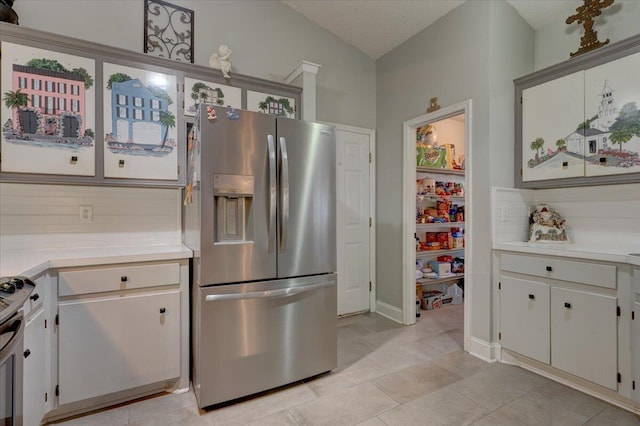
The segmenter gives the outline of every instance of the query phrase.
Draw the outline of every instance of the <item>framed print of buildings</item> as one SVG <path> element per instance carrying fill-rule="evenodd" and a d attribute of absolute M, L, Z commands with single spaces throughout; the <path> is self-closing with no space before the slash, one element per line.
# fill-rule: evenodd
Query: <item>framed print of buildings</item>
<path fill-rule="evenodd" d="M 242 100 L 242 89 L 238 87 L 234 87 L 186 77 L 185 80 L 185 100 L 184 115 L 194 116 L 200 103 L 217 106 L 216 105 L 240 109 Z"/>
<path fill-rule="evenodd" d="M 247 110 L 260 112 L 290 118 L 295 118 L 296 114 L 295 111 L 296 107 L 294 98 L 248 90 L 247 91 L 246 97 L 247 99 Z"/>
<path fill-rule="evenodd" d="M 89 176 L 95 176 L 95 85 L 95 63 L 93 59 L 25 46 L 3 41 L 1 45 L 2 55 L 1 77 L 2 97 L 0 108 L 0 118 L 2 125 L 1 149 L 2 153 L 2 172 Z"/>
<path fill-rule="evenodd" d="M 177 180 L 177 166 L 176 99 L 177 93 L 175 76 L 167 74 L 113 64 L 104 62 L 103 66 L 104 142 L 104 177 L 119 178 Z"/>

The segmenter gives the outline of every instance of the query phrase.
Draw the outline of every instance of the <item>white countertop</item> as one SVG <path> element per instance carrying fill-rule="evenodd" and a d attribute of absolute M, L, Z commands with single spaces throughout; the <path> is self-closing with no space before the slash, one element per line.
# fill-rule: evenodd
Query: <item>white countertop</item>
<path fill-rule="evenodd" d="M 495 250 L 519 252 L 533 254 L 549 255 L 590 260 L 596 260 L 621 263 L 625 263 L 640 266 L 640 256 L 630 256 L 629 253 L 640 253 L 640 247 L 606 244 L 584 243 L 541 243 L 519 242 L 504 242 L 502 243 L 493 243 L 493 249 Z"/>
<path fill-rule="evenodd" d="M 192 258 L 192 251 L 184 245 L 176 244 L 172 245 L 119 246 L 64 248 L 36 250 L 32 249 L 18 250 L 0 250 L 0 276 L 6 276 L 21 275 L 33 277 L 51 268 L 77 267 L 81 266 L 102 265 L 129 262 L 136 262 L 179 259 Z"/>

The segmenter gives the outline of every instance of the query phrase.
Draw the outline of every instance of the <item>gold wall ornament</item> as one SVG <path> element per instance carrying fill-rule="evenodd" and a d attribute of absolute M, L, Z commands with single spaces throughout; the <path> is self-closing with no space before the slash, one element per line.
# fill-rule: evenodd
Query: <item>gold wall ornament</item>
<path fill-rule="evenodd" d="M 583 25 L 585 33 L 581 38 L 581 44 L 579 49 L 575 52 L 570 53 L 570 57 L 573 57 L 608 44 L 610 40 L 608 39 L 603 42 L 600 42 L 597 37 L 597 31 L 593 30 L 594 18 L 602 14 L 602 9 L 611 6 L 614 2 L 614 0 L 583 0 L 584 4 L 576 9 L 577 14 L 567 17 L 566 24 L 571 24 L 575 22 Z"/>
<path fill-rule="evenodd" d="M 436 97 L 430 99 L 430 104 L 426 111 L 428 112 L 426 113 L 431 113 L 440 109 L 442 107 L 441 106 L 437 104 L 438 100 L 438 98 Z"/>

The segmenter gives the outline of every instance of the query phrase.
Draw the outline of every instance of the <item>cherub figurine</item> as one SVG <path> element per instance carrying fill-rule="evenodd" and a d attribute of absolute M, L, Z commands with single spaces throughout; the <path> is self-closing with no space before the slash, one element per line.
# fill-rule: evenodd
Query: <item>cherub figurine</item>
<path fill-rule="evenodd" d="M 232 50 L 226 45 L 220 45 L 218 48 L 217 53 L 215 53 L 210 57 L 209 62 L 210 67 L 221 70 L 225 78 L 230 78 L 231 62 L 230 58 L 232 54 Z"/>

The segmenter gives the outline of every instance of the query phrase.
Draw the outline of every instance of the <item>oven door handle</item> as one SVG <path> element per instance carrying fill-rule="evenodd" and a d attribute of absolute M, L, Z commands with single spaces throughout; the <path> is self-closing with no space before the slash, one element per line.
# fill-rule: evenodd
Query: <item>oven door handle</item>
<path fill-rule="evenodd" d="M 17 346 L 22 340 L 18 338 L 23 334 L 25 325 L 22 319 L 14 320 L 9 326 L 3 328 L 0 332 L 0 364 L 2 364 L 9 356 L 15 352 Z"/>
<path fill-rule="evenodd" d="M 326 282 L 297 287 L 292 287 L 274 290 L 270 290 L 253 292 L 208 295 L 204 298 L 206 302 L 249 299 L 264 298 L 288 297 L 322 288 L 334 286 L 334 282 L 328 281 Z"/>

